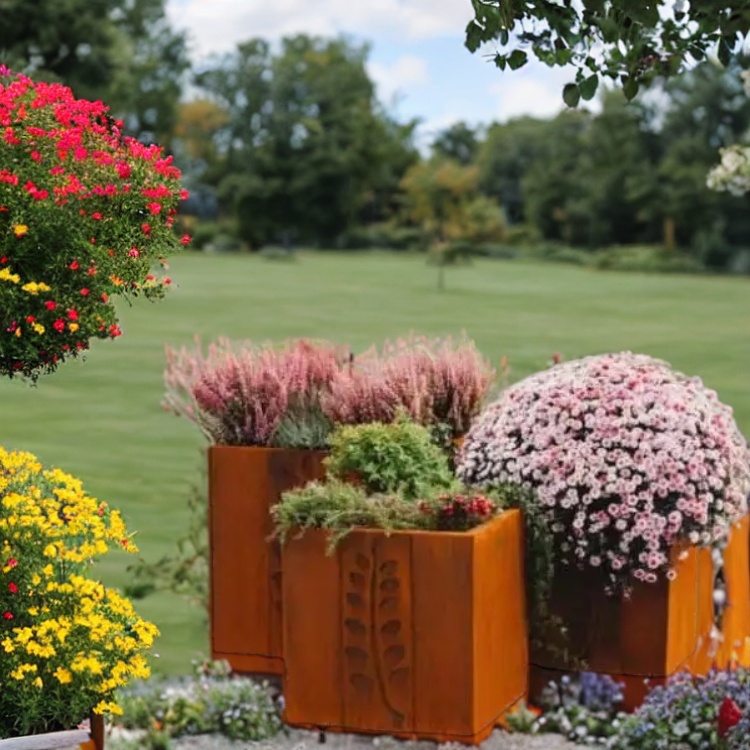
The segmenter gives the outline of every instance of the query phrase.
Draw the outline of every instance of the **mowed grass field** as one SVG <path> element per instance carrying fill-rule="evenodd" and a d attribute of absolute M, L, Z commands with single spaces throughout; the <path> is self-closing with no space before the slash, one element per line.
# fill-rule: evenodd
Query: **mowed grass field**
<path fill-rule="evenodd" d="M 464 329 L 494 363 L 507 355 L 513 381 L 544 367 L 555 351 L 570 359 L 600 352 L 630 350 L 664 358 L 681 371 L 700 377 L 733 407 L 742 430 L 750 435 L 750 279 L 606 273 L 559 265 L 479 260 L 469 267 L 448 270 L 446 292 L 436 291 L 436 270 L 414 255 L 301 253 L 295 262 L 275 262 L 256 257 L 232 255 L 186 255 L 173 262 L 171 272 L 177 286 L 164 302 L 121 307 L 123 337 L 115 342 L 98 342 L 86 361 L 71 362 L 33 387 L 18 381 L 0 382 L 0 445 L 35 452 L 47 465 L 56 465 L 81 478 L 90 493 L 121 509 L 145 558 L 152 561 L 172 552 L 188 521 L 184 505 L 192 484 L 200 480 L 202 437 L 193 425 L 161 410 L 164 345 L 190 345 L 196 333 L 205 342 L 218 337 L 282 340 L 287 337 L 320 337 L 351 345 L 355 351 L 413 330 L 425 334 L 458 334 Z M 208 636 L 202 613 L 174 596 L 159 594 L 138 602 L 139 610 L 162 628 L 155 670 L 172 673 L 189 671 L 190 660 L 208 652 Z M 128 580 L 126 555 L 117 554 L 101 568 L 106 581 L 120 586 Z"/>

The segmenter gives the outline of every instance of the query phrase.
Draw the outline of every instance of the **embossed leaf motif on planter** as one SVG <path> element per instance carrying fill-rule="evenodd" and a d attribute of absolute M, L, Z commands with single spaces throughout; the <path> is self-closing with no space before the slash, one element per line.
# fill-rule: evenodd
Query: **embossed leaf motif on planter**
<path fill-rule="evenodd" d="M 410 702 L 411 655 L 402 637 L 404 629 L 403 618 L 409 614 L 407 606 L 402 606 L 403 599 L 399 577 L 399 561 L 390 559 L 381 560 L 382 550 L 377 541 L 367 538 L 359 549 L 348 551 L 343 561 L 346 582 L 345 609 L 343 638 L 347 679 L 358 699 L 368 703 L 376 701 L 385 708 L 393 725 L 398 728 L 406 725 Z"/>

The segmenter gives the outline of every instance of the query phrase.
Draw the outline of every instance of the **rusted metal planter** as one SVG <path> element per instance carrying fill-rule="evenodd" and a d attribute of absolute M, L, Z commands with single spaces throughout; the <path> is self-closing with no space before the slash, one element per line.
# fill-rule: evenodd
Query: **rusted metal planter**
<path fill-rule="evenodd" d="M 273 530 L 270 509 L 285 491 L 302 486 L 309 481 L 324 477 L 323 460 L 328 453 L 321 451 L 214 445 L 208 450 L 209 480 L 210 621 L 212 658 L 227 660 L 235 671 L 264 675 L 282 675 L 284 671 L 282 643 L 281 558 L 278 542 L 270 540 Z"/>
<path fill-rule="evenodd" d="M 286 664 L 284 721 L 293 726 L 477 744 L 487 737 L 509 708 L 527 694 L 527 635 L 523 559 L 523 528 L 520 512 L 513 510 L 474 530 L 457 532 L 354 530 L 341 541 L 332 555 L 325 554 L 329 535 L 323 530 L 308 531 L 301 537 L 290 536 L 282 550 L 283 567 L 284 649 Z"/>
<path fill-rule="evenodd" d="M 567 636 L 549 648 L 531 650 L 530 692 L 533 700 L 550 680 L 557 679 L 564 673 L 585 670 L 609 675 L 624 685 L 624 708 L 629 711 L 637 707 L 651 688 L 678 672 L 687 670 L 704 675 L 712 666 L 727 667 L 739 659 L 750 635 L 750 587 L 749 520 L 746 515 L 733 529 L 724 556 L 724 571 L 728 600 L 721 624 L 722 641 L 711 641 L 711 631 L 714 624 L 713 585 L 714 570 L 710 550 L 693 547 L 676 548 L 673 552 L 676 577 L 672 582 L 662 578 L 654 584 L 635 582 L 630 599 L 604 595 L 604 580 L 594 571 L 562 568 L 557 571 L 552 587 L 550 609 L 567 626 Z"/>

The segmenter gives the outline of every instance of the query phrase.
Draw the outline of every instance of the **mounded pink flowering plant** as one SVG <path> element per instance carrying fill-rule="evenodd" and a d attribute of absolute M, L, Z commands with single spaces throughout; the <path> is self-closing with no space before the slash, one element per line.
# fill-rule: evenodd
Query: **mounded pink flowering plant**
<path fill-rule="evenodd" d="M 731 524 L 747 512 L 747 498 L 750 491 L 750 451 L 730 412 L 700 380 L 674 372 L 667 363 L 642 355 L 623 353 L 595 356 L 554 366 L 511 386 L 482 414 L 469 432 L 458 459 L 457 474 L 465 482 L 477 485 L 516 483 L 535 491 L 562 562 L 602 569 L 613 585 L 627 585 L 630 579 L 654 582 L 659 574 L 675 575 L 670 564 L 670 550 L 676 542 L 685 540 L 698 546 L 719 543 L 728 535 Z"/>
<path fill-rule="evenodd" d="M 179 186 L 180 173 L 158 146 L 147 146 L 121 134 L 122 123 L 112 120 L 104 103 L 76 99 L 70 89 L 57 83 L 35 82 L 0 65 L 0 375 L 36 377 L 88 348 L 92 338 L 116 338 L 121 332 L 112 299 L 118 296 L 162 297 L 170 281 L 153 272 L 152 267 L 189 240 L 187 236 L 179 240 L 173 228 L 178 201 L 188 195 Z"/>

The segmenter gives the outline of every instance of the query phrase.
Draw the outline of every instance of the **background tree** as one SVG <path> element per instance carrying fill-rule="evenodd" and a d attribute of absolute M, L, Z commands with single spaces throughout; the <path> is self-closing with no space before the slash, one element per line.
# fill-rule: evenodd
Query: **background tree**
<path fill-rule="evenodd" d="M 712 191 L 706 186 L 706 175 L 718 159 L 718 149 L 740 140 L 747 134 L 750 127 L 750 100 L 743 91 L 738 64 L 725 68 L 710 62 L 705 63 L 667 83 L 661 96 L 647 110 L 647 124 L 651 140 L 652 160 L 656 166 L 649 179 L 643 179 L 636 185 L 643 197 L 643 211 L 658 228 L 657 235 L 662 234 L 665 242 L 691 248 L 694 253 L 711 264 L 720 264 L 727 251 L 727 245 L 750 244 L 750 222 L 746 202 L 733 196 Z"/>
<path fill-rule="evenodd" d="M 465 166 L 473 163 L 477 155 L 479 142 L 476 130 L 472 128 L 462 121 L 459 121 L 439 133 L 433 141 L 430 148 L 434 156 L 451 159 Z"/>
<path fill-rule="evenodd" d="M 383 159 L 393 156 L 391 167 L 397 171 L 410 162 L 409 146 L 414 126 L 399 128 L 385 118 L 376 100 L 374 86 L 364 66 L 369 48 L 341 39 L 329 40 L 300 35 L 283 39 L 279 53 L 274 55 L 267 42 L 256 38 L 240 45 L 234 53 L 216 60 L 198 75 L 197 82 L 206 95 L 229 113 L 228 125 L 220 135 L 224 144 L 224 172 L 218 183 L 220 197 L 238 218 L 241 237 L 257 247 L 279 235 L 330 244 L 354 222 L 363 207 L 377 197 L 380 187 L 396 180 L 383 165 Z"/>
<path fill-rule="evenodd" d="M 575 243 L 595 248 L 616 244 L 629 244 L 661 238 L 649 236 L 649 225 L 644 210 L 648 199 L 639 192 L 639 186 L 653 178 L 654 166 L 644 123 L 646 117 L 640 104 L 626 102 L 618 92 L 602 91 L 602 111 L 590 119 L 582 134 L 579 159 L 575 169 L 576 188 L 579 195 L 578 201 L 579 215 L 585 216 L 585 224 L 575 234 Z"/>
<path fill-rule="evenodd" d="M 527 116 L 512 119 L 504 123 L 492 123 L 487 130 L 485 138 L 479 144 L 476 161 L 479 168 L 480 189 L 486 194 L 494 198 L 502 205 L 510 224 L 522 223 L 526 218 L 526 203 L 522 188 L 522 180 L 537 159 L 543 159 L 548 138 L 548 121 Z"/>
<path fill-rule="evenodd" d="M 750 29 L 750 4 L 744 1 L 711 0 L 666 2 L 657 0 L 583 0 L 562 3 L 533 0 L 471 0 L 475 18 L 466 27 L 466 45 L 473 53 L 488 41 L 499 46 L 493 60 L 498 67 L 516 69 L 526 64 L 531 54 L 550 66 L 574 65 L 577 69 L 576 80 L 563 88 L 563 97 L 568 106 L 576 106 L 580 99 L 590 100 L 595 95 L 601 77 L 606 77 L 620 85 L 628 99 L 634 98 L 642 84 L 648 84 L 658 77 L 672 76 L 704 58 L 715 46 L 722 64 L 741 50 L 743 41 Z"/>
<path fill-rule="evenodd" d="M 163 0 L 0 0 L 0 55 L 10 68 L 42 78 L 63 81 L 78 97 L 104 100 L 111 108 L 114 115 L 125 120 L 128 132 L 145 140 L 157 140 L 168 149 L 181 90 L 182 76 L 189 66 L 184 35 L 173 31 L 166 21 Z"/>
<path fill-rule="evenodd" d="M 502 240 L 505 230 L 505 221 L 502 209 L 493 199 L 479 193 L 479 169 L 475 166 L 464 166 L 452 160 L 436 157 L 415 165 L 405 175 L 402 184 L 406 193 L 408 218 L 420 226 L 428 239 L 431 256 L 438 267 L 438 289 L 444 289 L 444 268 L 468 253 L 472 246 L 481 243 Z"/>
<path fill-rule="evenodd" d="M 525 204 L 525 214 L 529 222 L 538 228 L 545 238 L 564 241 L 575 244 L 586 242 L 589 235 L 589 212 L 585 202 L 586 188 L 580 169 L 585 134 L 590 123 L 591 115 L 584 111 L 565 111 L 545 123 L 543 148 L 528 168 L 520 182 Z"/>

